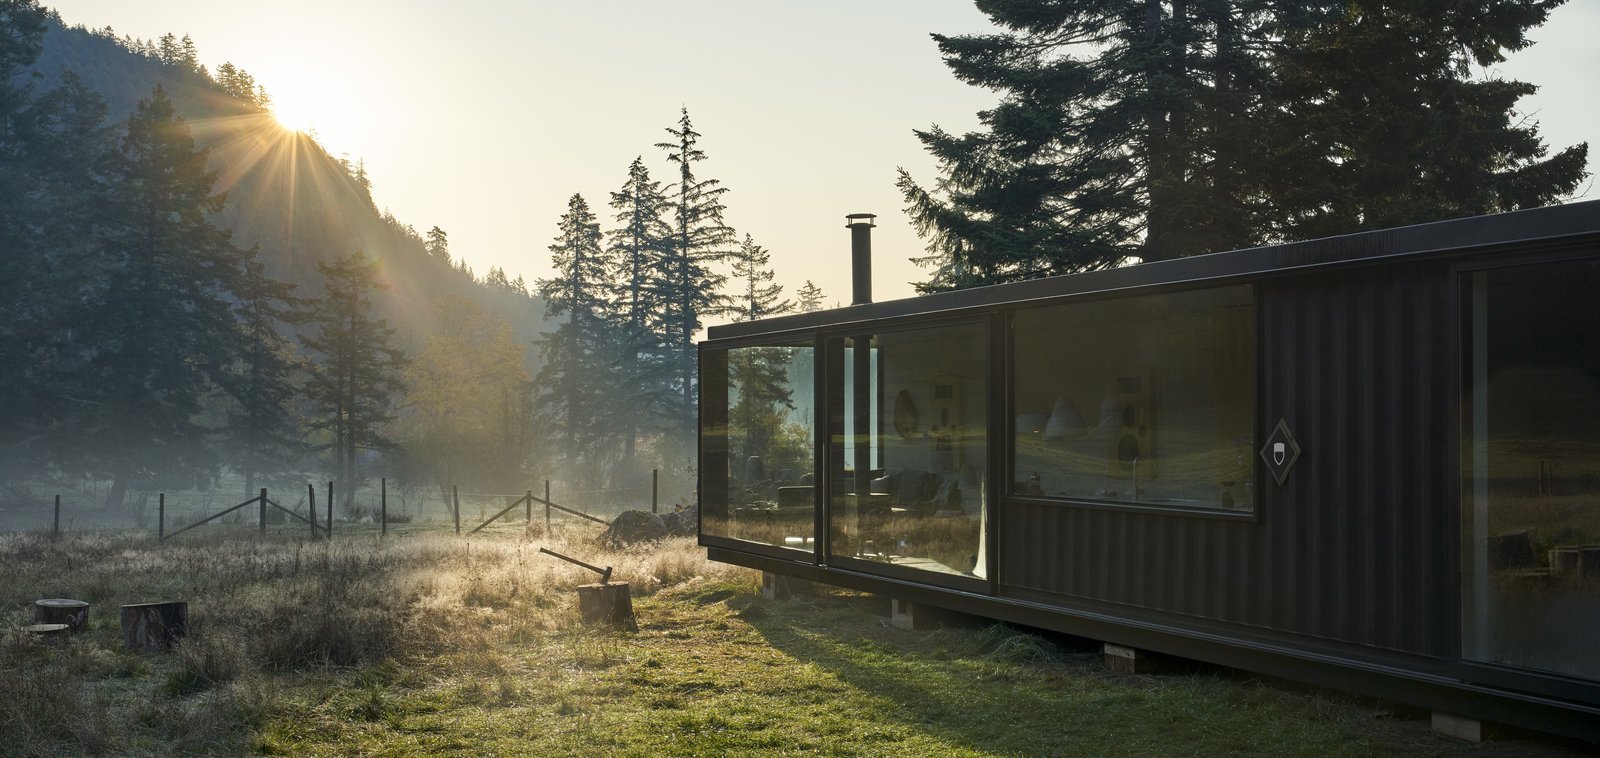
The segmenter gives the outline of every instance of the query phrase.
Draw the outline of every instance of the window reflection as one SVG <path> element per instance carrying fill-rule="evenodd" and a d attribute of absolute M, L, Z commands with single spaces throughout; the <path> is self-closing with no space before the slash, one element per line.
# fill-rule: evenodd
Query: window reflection
<path fill-rule="evenodd" d="M 704 360 L 709 370 L 703 399 L 708 405 L 702 428 L 703 463 L 718 468 L 705 478 L 709 490 L 701 522 L 705 534 L 807 551 L 814 550 L 815 513 L 814 478 L 814 361 L 811 344 L 733 348 Z"/>
<path fill-rule="evenodd" d="M 1254 503 L 1254 301 L 1248 285 L 1198 291 L 1105 300 L 1018 311 L 1013 319 L 1014 401 L 1014 453 L 1011 490 L 1015 494 L 1250 512 Z"/>
<path fill-rule="evenodd" d="M 835 482 L 830 536 L 833 555 L 946 574 L 983 577 L 984 473 L 986 469 L 987 346 L 984 324 L 973 323 L 950 327 L 901 331 L 845 339 L 835 344 L 841 365 L 833 438 Z"/>
<path fill-rule="evenodd" d="M 1473 659 L 1600 680 L 1600 647 L 1594 645 L 1600 624 L 1600 298 L 1600 258 L 1508 268 L 1466 275 L 1464 298 L 1468 328 L 1467 392 L 1470 405 L 1465 431 L 1468 480 L 1463 489 L 1466 532 L 1471 535 L 1464 574 L 1464 654 Z"/>

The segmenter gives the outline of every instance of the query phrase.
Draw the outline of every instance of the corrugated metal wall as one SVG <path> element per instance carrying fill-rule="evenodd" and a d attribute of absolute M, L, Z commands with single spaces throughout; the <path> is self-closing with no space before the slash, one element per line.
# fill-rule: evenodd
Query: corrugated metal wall
<path fill-rule="evenodd" d="M 1456 415 L 1455 323 L 1448 272 L 1439 265 L 1388 267 L 1265 281 L 1259 285 L 1258 444 L 1283 417 L 1304 451 L 1282 488 L 1258 467 L 1259 520 L 1248 522 L 1056 505 L 1004 503 L 1000 552 L 1002 592 L 1080 597 L 1446 658 L 1457 657 L 1457 502 L 1454 496 Z"/>

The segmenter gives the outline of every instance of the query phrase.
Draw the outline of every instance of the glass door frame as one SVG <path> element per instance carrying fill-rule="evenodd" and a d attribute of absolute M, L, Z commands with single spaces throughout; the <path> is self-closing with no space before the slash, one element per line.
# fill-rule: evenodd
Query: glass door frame
<path fill-rule="evenodd" d="M 998 595 L 999 498 L 1004 489 L 1000 472 L 1005 426 L 1005 373 L 1004 310 L 990 309 L 983 312 L 881 322 L 863 322 L 825 330 L 819 335 L 818 368 L 826 376 L 819 376 L 818 428 L 819 444 L 818 470 L 822 484 L 817 537 L 819 561 L 828 568 L 979 594 Z M 835 506 L 834 492 L 842 484 L 833 464 L 845 454 L 844 446 L 834 444 L 834 421 L 839 421 L 839 439 L 843 439 L 845 397 L 852 390 L 844 386 L 844 361 L 848 360 L 844 347 L 845 339 L 972 325 L 980 327 L 985 342 L 983 376 L 985 387 L 983 406 L 985 410 L 983 452 L 985 457 L 980 495 L 980 549 L 986 576 L 969 577 L 917 569 L 833 554 L 831 525 Z M 884 399 L 879 398 L 879 415 L 873 422 L 882 428 Z M 880 378 L 878 393 L 885 391 Z M 879 363 L 880 376 L 885 365 Z"/>

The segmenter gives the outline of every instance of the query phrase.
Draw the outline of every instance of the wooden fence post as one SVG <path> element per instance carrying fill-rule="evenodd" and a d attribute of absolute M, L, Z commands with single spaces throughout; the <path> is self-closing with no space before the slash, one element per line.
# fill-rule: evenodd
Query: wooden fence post
<path fill-rule="evenodd" d="M 54 520 L 52 534 L 52 539 L 59 539 L 60 531 L 60 495 L 56 494 L 54 501 Z"/>
<path fill-rule="evenodd" d="M 261 488 L 259 496 L 259 524 L 258 531 L 259 535 L 264 536 L 266 531 L 267 521 L 267 499 L 266 488 Z"/>
<path fill-rule="evenodd" d="M 652 514 L 658 513 L 659 469 L 652 469 L 652 476 L 651 509 Z"/>
<path fill-rule="evenodd" d="M 164 541 L 164 492 L 158 494 L 158 541 Z"/>
<path fill-rule="evenodd" d="M 315 489 L 314 485 L 308 483 L 308 513 L 311 532 L 311 539 L 314 541 L 318 536 L 316 521 Z"/>
<path fill-rule="evenodd" d="M 381 525 L 380 537 L 386 536 L 387 526 L 386 486 L 386 477 L 380 479 L 380 515 Z"/>
<path fill-rule="evenodd" d="M 330 542 L 333 534 L 334 508 L 334 502 L 333 481 L 327 482 L 327 499 L 328 503 L 327 510 L 327 530 Z"/>
<path fill-rule="evenodd" d="M 458 486 L 452 485 L 453 516 L 455 529 L 455 534 L 460 535 L 460 507 Z"/>
<path fill-rule="evenodd" d="M 551 520 L 550 495 L 550 482 L 547 478 L 544 482 L 545 519 L 545 530 L 546 540 L 550 539 L 552 526 Z"/>
<path fill-rule="evenodd" d="M 526 491 L 525 510 L 525 519 L 527 523 L 531 525 L 532 513 L 532 506 L 533 498 L 531 489 Z"/>

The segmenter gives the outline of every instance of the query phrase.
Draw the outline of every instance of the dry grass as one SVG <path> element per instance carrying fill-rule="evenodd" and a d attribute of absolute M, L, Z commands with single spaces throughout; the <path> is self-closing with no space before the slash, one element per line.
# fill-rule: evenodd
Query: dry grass
<path fill-rule="evenodd" d="M 145 535 L 0 536 L 0 607 L 11 609 L 0 628 L 0 755 L 352 754 L 746 754 L 766 752 L 894 755 L 1274 753 L 1297 755 L 1459 752 L 1415 722 L 1374 721 L 1371 706 L 1218 677 L 1113 677 L 1091 655 L 1007 627 L 905 633 L 882 624 L 883 599 L 844 591 L 774 605 L 759 598 L 755 572 L 709 562 L 689 538 L 615 551 L 599 548 L 596 530 L 561 530 L 548 542 L 537 525 L 504 525 L 472 539 L 413 530 L 378 541 L 375 529 L 353 530 L 330 543 L 211 530 L 161 544 Z M 637 632 L 584 629 L 576 619 L 573 588 L 596 580 L 591 572 L 538 553 L 542 545 L 606 566 L 631 585 L 642 628 Z M 164 599 L 189 601 L 192 634 L 171 654 L 123 652 L 116 606 Z M 19 630 L 33 599 L 71 596 L 93 603 L 90 629 L 64 646 L 44 646 Z"/>

